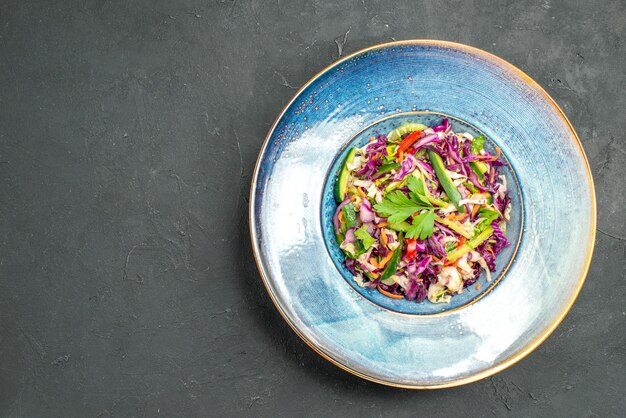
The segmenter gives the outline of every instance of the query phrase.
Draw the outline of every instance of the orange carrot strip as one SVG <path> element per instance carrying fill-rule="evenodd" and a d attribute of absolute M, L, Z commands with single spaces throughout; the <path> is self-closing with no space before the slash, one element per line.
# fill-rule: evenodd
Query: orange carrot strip
<path fill-rule="evenodd" d="M 393 256 L 393 253 L 394 252 L 390 251 L 387 256 L 382 259 L 379 263 L 378 269 L 379 268 L 384 268 L 389 261 L 390 261 Z"/>
<path fill-rule="evenodd" d="M 377 288 L 380 293 L 390 298 L 395 299 L 402 299 L 405 298 L 401 295 L 396 295 L 386 291 L 381 288 L 379 284 L 377 287 Z"/>
<path fill-rule="evenodd" d="M 456 213 L 449 213 L 445 218 L 452 221 L 457 221 L 458 219 L 462 214 Z"/>
<path fill-rule="evenodd" d="M 472 209 L 471 216 L 474 217 L 478 211 L 479 210 L 479 206 L 480 205 L 474 204 Z"/>
<path fill-rule="evenodd" d="M 451 213 L 447 215 L 446 216 L 445 218 L 452 221 L 461 222 L 468 216 L 466 213 Z"/>
<path fill-rule="evenodd" d="M 384 227 L 388 225 L 388 223 L 389 222 L 385 221 L 383 222 L 382 222 L 376 225 L 379 229 L 380 228 Z"/>
<path fill-rule="evenodd" d="M 387 234 L 383 231 L 380 232 L 380 237 L 381 241 L 385 247 L 388 243 Z"/>
<path fill-rule="evenodd" d="M 496 151 L 497 155 L 487 159 L 486 159 L 482 161 L 490 162 L 495 161 L 499 159 L 502 153 L 501 154 L 501 149 L 498 147 L 496 147 Z"/>
<path fill-rule="evenodd" d="M 366 198 L 366 195 L 361 188 L 362 187 L 358 187 L 356 188 L 358 193 L 362 198 Z"/>

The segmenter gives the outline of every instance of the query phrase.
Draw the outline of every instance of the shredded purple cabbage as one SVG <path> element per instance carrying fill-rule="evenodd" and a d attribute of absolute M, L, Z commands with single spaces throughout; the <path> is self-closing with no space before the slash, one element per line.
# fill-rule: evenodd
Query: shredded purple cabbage
<path fill-rule="evenodd" d="M 363 199 L 361 204 L 360 206 L 360 210 L 359 214 L 361 222 L 366 223 L 370 223 L 374 221 L 376 217 L 376 216 L 373 210 L 372 205 L 370 201 L 366 199 Z"/>
<path fill-rule="evenodd" d="M 499 254 L 500 251 L 505 247 L 509 245 L 508 239 L 506 237 L 503 233 L 497 221 L 494 221 L 490 224 L 493 229 L 493 236 L 495 237 L 496 243 L 494 244 L 492 249 L 495 255 Z"/>
<path fill-rule="evenodd" d="M 417 163 L 415 158 L 411 155 L 407 155 L 405 160 L 402 163 L 401 167 L 398 171 L 393 181 L 400 181 L 404 179 L 407 175 L 415 169 Z"/>

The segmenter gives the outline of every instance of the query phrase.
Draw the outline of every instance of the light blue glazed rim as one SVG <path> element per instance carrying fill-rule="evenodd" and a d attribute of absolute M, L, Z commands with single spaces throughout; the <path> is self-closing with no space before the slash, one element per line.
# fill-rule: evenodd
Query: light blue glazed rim
<path fill-rule="evenodd" d="M 532 79 L 509 63 L 482 50 L 446 41 L 413 40 L 377 45 L 355 53 L 329 66 L 304 85 L 285 107 L 270 130 L 257 160 L 250 195 L 250 230 L 255 258 L 268 294 L 289 325 L 315 351 L 344 370 L 368 380 L 392 386 L 419 389 L 451 387 L 476 381 L 505 369 L 529 354 L 553 332 L 572 306 L 584 282 L 590 264 L 595 237 L 596 207 L 594 186 L 586 156 L 574 129 L 554 100 Z M 516 261 L 504 281 L 476 303 L 439 315 L 406 315 L 372 304 L 356 292 L 340 275 L 326 248 L 319 220 L 321 207 L 315 196 L 321 196 L 326 174 L 345 140 L 367 126 L 389 115 L 389 111 L 348 106 L 331 109 L 335 92 L 339 98 L 357 84 L 364 93 L 371 87 L 368 76 L 384 87 L 393 88 L 401 71 L 418 74 L 416 81 L 426 91 L 436 83 L 441 99 L 421 94 L 423 90 L 399 92 L 403 103 L 409 98 L 425 105 L 394 109 L 391 114 L 419 110 L 448 113 L 475 126 L 500 145 L 520 174 L 526 223 Z M 492 111 L 466 114 L 470 97 Z M 315 153 L 306 149 L 307 140 L 322 138 Z M 294 184 L 304 191 L 299 207 L 294 200 Z M 456 112 L 442 107 L 438 100 L 454 105 Z M 531 160 L 539 175 L 528 170 Z M 460 88 L 459 73 L 466 78 Z M 381 76 L 380 65 L 385 65 L 385 76 Z M 393 58 L 393 67 L 383 60 Z"/>
<path fill-rule="evenodd" d="M 421 123 L 427 126 L 439 124 L 442 118 L 448 118 L 453 127 L 453 131 L 458 133 L 467 132 L 475 136 L 482 135 L 486 138 L 485 145 L 488 151 L 495 152 L 496 143 L 484 133 L 473 126 L 450 115 L 434 112 L 411 111 L 397 114 L 384 118 L 368 126 L 359 132 L 342 147 L 329 170 L 321 198 L 322 202 L 320 220 L 326 246 L 335 266 L 343 277 L 354 290 L 368 300 L 386 309 L 400 313 L 420 315 L 437 315 L 463 308 L 485 296 L 500 282 L 515 259 L 515 255 L 523 236 L 522 232 L 524 213 L 522 191 L 514 168 L 503 152 L 502 157 L 508 164 L 501 168 L 501 173 L 505 175 L 508 181 L 512 205 L 511 218 L 507 225 L 507 237 L 511 243 L 498 256 L 495 270 L 492 274 L 492 281 L 488 282 L 484 272 L 475 284 L 464 289 L 463 293 L 454 296 L 449 304 L 434 304 L 427 300 L 418 303 L 404 299 L 397 300 L 384 296 L 375 289 L 362 288 L 354 281 L 352 275 L 343 263 L 344 256 L 336 240 L 333 229 L 332 218 L 337 206 L 333 193 L 337 178 L 346 156 L 351 148 L 364 146 L 368 142 L 369 137 L 387 133 L 396 127 L 409 122 Z M 475 289 L 478 283 L 479 289 Z"/>

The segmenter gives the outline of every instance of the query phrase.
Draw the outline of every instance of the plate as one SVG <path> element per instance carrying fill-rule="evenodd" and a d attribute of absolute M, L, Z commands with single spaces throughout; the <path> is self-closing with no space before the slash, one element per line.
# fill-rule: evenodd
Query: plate
<path fill-rule="evenodd" d="M 275 121 L 263 145 L 254 171 L 250 201 L 250 227 L 255 258 L 267 292 L 286 321 L 309 346 L 334 364 L 360 377 L 387 385 L 418 389 L 452 387 L 490 376 L 522 359 L 550 335 L 571 308 L 582 286 L 590 263 L 595 237 L 596 213 L 595 193 L 588 162 L 575 131 L 554 100 L 532 79 L 509 63 L 482 50 L 455 43 L 430 40 L 414 40 L 377 45 L 352 54 L 322 71 L 300 89 Z M 448 116 L 456 130 L 485 135 L 489 147 L 500 147 L 508 163 L 506 174 L 513 203 L 512 218 L 506 235 L 513 244 L 500 254 L 492 283 L 481 277 L 482 286 L 455 297 L 450 305 L 394 300 L 355 285 L 341 261 L 342 256 L 333 236 L 330 218 L 335 207 L 332 192 L 341 158 L 350 146 L 364 144 L 371 133 L 385 133 L 398 124 L 409 121 L 432 123 Z"/>

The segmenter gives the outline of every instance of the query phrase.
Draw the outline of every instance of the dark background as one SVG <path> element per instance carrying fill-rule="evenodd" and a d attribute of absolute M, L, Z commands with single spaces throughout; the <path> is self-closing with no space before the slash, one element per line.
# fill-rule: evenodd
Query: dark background
<path fill-rule="evenodd" d="M 624 183 L 626 156 L 626 4 L 622 1 L 358 1 L 343 2 L 267 1 L 2 1 L 0 15 L 0 415 L 14 417 L 55 416 L 459 416 L 541 416 L 598 417 L 623 415 L 626 405 L 626 221 Z M 248 235 L 248 193 L 255 159 L 271 123 L 300 85 L 339 57 L 376 43 L 412 38 L 431 38 L 464 42 L 496 54 L 527 72 L 557 100 L 578 131 L 590 161 L 597 188 L 599 224 L 594 260 L 581 295 L 562 325 L 530 356 L 498 375 L 464 387 L 420 392 L 388 388 L 356 378 L 322 359 L 295 336 L 269 301 L 255 266 Z"/>

